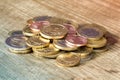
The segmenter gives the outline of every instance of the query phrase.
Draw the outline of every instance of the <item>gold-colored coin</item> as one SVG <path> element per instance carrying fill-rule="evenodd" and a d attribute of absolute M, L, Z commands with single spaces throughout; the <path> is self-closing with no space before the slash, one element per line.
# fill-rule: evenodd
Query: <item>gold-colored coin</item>
<path fill-rule="evenodd" d="M 31 49 L 23 50 L 17 50 L 9 48 L 9 51 L 13 53 L 20 54 L 24 54 L 32 52 L 32 50 Z"/>
<path fill-rule="evenodd" d="M 93 52 L 97 53 L 101 53 L 107 51 L 108 49 L 108 47 L 106 46 L 99 48 L 95 48 L 94 47 Z"/>
<path fill-rule="evenodd" d="M 93 50 L 93 48 L 84 46 L 79 48 L 75 51 L 71 53 L 73 53 L 77 54 L 82 58 L 86 58 Z"/>
<path fill-rule="evenodd" d="M 53 43 L 55 47 L 62 50 L 69 51 L 77 50 L 79 48 L 75 46 L 69 46 L 67 45 L 65 40 L 63 39 L 59 40 L 53 40 Z"/>
<path fill-rule="evenodd" d="M 45 47 L 49 45 L 50 40 L 42 38 L 43 37 L 37 36 L 33 36 L 29 38 L 28 39 L 26 42 L 28 46 L 37 48 L 41 48 Z"/>
<path fill-rule="evenodd" d="M 88 40 L 98 40 L 103 37 L 103 36 L 105 32 L 103 29 L 104 28 L 101 28 L 94 24 L 83 24 L 85 25 L 80 25 L 77 30 L 78 34 L 80 35 L 88 38 Z"/>
<path fill-rule="evenodd" d="M 67 27 L 66 29 L 63 25 L 57 24 L 52 24 L 49 26 L 45 26 L 41 27 L 40 32 L 41 36 L 48 39 L 60 39 L 64 37 L 67 33 Z"/>
<path fill-rule="evenodd" d="M 50 43 L 49 47 L 41 48 L 33 48 L 34 54 L 36 57 L 40 57 L 43 56 L 41 57 L 54 58 L 56 56 L 59 50 L 60 49 L 55 48 L 52 43 L 51 45 Z"/>
<path fill-rule="evenodd" d="M 66 53 L 68 54 L 63 54 L 59 55 L 56 59 L 58 65 L 63 66 L 70 67 L 78 65 L 80 62 L 80 56 L 77 55 L 72 53 Z"/>
<path fill-rule="evenodd" d="M 88 40 L 88 44 L 87 45 L 88 47 L 99 48 L 105 46 L 107 42 L 106 38 L 102 37 L 101 39 L 97 40 Z"/>
<path fill-rule="evenodd" d="M 23 34 L 26 36 L 34 36 L 38 34 L 33 33 L 30 28 L 31 27 L 27 26 L 23 28 Z"/>

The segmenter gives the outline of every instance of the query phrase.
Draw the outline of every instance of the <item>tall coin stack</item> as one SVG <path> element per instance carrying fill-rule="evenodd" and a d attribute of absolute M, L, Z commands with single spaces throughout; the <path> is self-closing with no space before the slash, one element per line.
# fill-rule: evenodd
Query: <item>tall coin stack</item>
<path fill-rule="evenodd" d="M 94 55 L 93 51 L 94 52 L 100 53 L 108 50 L 108 44 L 110 44 L 112 42 L 113 45 L 116 42 L 110 41 L 109 40 L 113 38 L 111 37 L 106 35 L 107 31 L 105 28 L 96 24 L 79 24 L 81 25 L 76 24 L 71 21 L 64 19 L 55 17 L 47 16 L 40 16 L 36 17 L 32 18 L 34 19 L 30 19 L 27 21 L 27 25 L 22 29 L 24 30 L 19 30 L 13 31 L 9 33 L 10 36 L 6 39 L 6 43 L 10 52 L 15 53 L 29 53 L 33 51 L 33 53 L 32 53 L 34 56 L 39 58 L 40 57 L 56 59 L 57 65 L 61 66 L 70 67 L 75 66 L 81 63 L 90 60 Z"/>

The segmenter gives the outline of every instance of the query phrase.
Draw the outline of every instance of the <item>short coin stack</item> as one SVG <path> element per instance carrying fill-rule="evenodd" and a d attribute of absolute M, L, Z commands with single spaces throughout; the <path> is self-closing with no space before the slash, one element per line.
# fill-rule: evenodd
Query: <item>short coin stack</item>
<path fill-rule="evenodd" d="M 78 64 L 91 59 L 93 57 L 94 53 L 91 52 L 102 52 L 107 51 L 108 47 L 107 49 L 108 40 L 105 35 L 107 32 L 105 28 L 96 24 L 84 24 L 78 25 L 68 20 L 55 17 L 47 16 L 39 16 L 37 17 L 32 18 L 34 19 L 29 19 L 27 22 L 27 24 L 23 29 L 22 31 L 14 31 L 9 33 L 10 37 L 9 36 L 6 40 L 6 43 L 10 51 L 14 53 L 30 53 L 32 50 L 34 56 L 37 57 L 51 58 L 56 59 L 57 64 L 61 66 L 71 67 L 74 66 L 78 65 Z"/>

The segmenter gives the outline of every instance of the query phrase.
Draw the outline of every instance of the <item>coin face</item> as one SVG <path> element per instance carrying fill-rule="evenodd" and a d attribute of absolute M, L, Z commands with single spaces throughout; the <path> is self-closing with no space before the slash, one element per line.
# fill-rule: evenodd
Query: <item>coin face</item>
<path fill-rule="evenodd" d="M 8 34 L 8 35 L 13 36 L 19 36 L 23 35 L 22 30 L 12 30 L 14 31 L 10 31 Z"/>
<path fill-rule="evenodd" d="M 99 48 L 105 46 L 107 42 L 106 38 L 103 37 L 99 40 L 88 40 L 88 42 L 86 46 L 95 48 Z"/>
<path fill-rule="evenodd" d="M 40 29 L 42 26 L 46 26 L 50 24 L 48 21 L 41 21 L 33 23 L 29 26 L 33 33 L 34 31 L 35 33 L 40 32 Z"/>
<path fill-rule="evenodd" d="M 41 37 L 37 36 L 33 36 L 29 38 L 28 39 L 26 42 L 28 46 L 38 48 L 45 47 L 49 45 L 50 40 L 44 39 Z"/>
<path fill-rule="evenodd" d="M 25 41 L 25 37 L 23 36 L 10 36 L 12 37 L 8 37 L 5 42 L 6 42 L 6 45 L 10 48 L 17 50 L 24 50 L 29 48 L 31 47 L 28 47 Z"/>
<path fill-rule="evenodd" d="M 91 40 L 99 40 L 104 34 L 104 32 L 99 28 L 91 24 L 85 24 L 83 25 L 78 27 L 77 31 L 79 35 L 86 37 Z"/>
<path fill-rule="evenodd" d="M 52 24 L 49 26 L 45 26 L 41 27 L 40 32 L 41 36 L 42 36 L 48 39 L 60 39 L 64 37 L 67 33 L 67 29 L 62 25 L 56 24 Z"/>
<path fill-rule="evenodd" d="M 71 35 L 73 36 L 68 36 L 65 38 L 65 42 L 66 41 L 68 45 L 81 46 L 83 46 L 87 44 L 87 38 L 81 36 L 73 35 L 75 36 Z"/>
<path fill-rule="evenodd" d="M 62 50 L 69 51 L 77 50 L 78 47 L 74 46 L 69 46 L 67 45 L 65 40 L 63 39 L 59 40 L 54 40 L 53 43 L 55 47 Z"/>
<path fill-rule="evenodd" d="M 26 36 L 34 36 L 38 34 L 33 33 L 30 28 L 30 27 L 27 26 L 23 28 L 23 34 Z"/>
<path fill-rule="evenodd" d="M 62 66 L 71 67 L 79 64 L 80 62 L 80 57 L 78 55 L 70 53 L 66 54 L 63 54 L 59 55 L 56 59 L 58 65 Z"/>

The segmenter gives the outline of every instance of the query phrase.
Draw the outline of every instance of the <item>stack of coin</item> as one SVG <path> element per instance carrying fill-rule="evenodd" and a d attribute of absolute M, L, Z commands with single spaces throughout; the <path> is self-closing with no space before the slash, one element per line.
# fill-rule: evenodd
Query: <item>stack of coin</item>
<path fill-rule="evenodd" d="M 28 20 L 27 23 L 27 24 L 23 29 L 22 31 L 14 31 L 9 33 L 10 37 L 9 36 L 6 40 L 6 43 L 10 51 L 14 53 L 27 53 L 31 52 L 31 48 L 34 56 L 40 58 L 38 57 L 51 58 L 56 58 L 56 61 L 58 65 L 63 66 L 70 67 L 78 65 L 80 63 L 90 60 L 93 56 L 94 54 L 91 52 L 103 52 L 107 50 L 107 45 L 109 42 L 107 41 L 110 41 L 109 37 L 106 35 L 105 37 L 106 32 L 107 32 L 105 28 L 96 24 L 86 24 L 80 25 L 76 24 L 71 21 L 64 19 L 55 17 L 47 16 L 39 16 Z"/>

